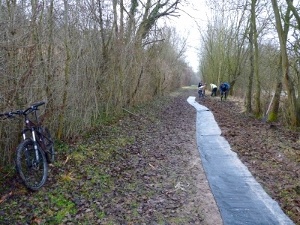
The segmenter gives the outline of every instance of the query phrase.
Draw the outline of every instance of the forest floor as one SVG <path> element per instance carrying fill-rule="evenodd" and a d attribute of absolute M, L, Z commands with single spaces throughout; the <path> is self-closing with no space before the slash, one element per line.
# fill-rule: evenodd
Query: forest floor
<path fill-rule="evenodd" d="M 57 145 L 58 159 L 50 168 L 48 181 L 42 189 L 36 192 L 31 192 L 24 188 L 15 174 L 0 168 L 0 224 L 129 224 L 169 224 L 176 225 L 192 224 L 217 225 L 223 223 L 202 167 L 196 142 L 196 111 L 187 101 L 188 96 L 197 96 L 196 89 L 185 88 L 178 92 L 134 109 L 125 110 L 122 118 L 101 126 L 78 138 L 73 143 Z M 213 98 L 208 96 L 197 101 L 211 110 L 222 131 L 222 135 L 227 139 L 231 147 L 270 196 L 277 201 L 285 212 L 296 224 L 300 224 L 300 183 L 298 179 L 300 172 L 300 146 L 299 133 L 287 129 L 279 123 L 266 123 L 245 114 L 239 101 L 230 97 L 227 101 L 221 102 L 219 97 Z"/>

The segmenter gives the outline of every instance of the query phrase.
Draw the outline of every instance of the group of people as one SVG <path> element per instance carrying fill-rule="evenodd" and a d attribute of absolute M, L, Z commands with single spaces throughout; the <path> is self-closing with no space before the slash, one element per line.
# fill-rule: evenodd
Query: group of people
<path fill-rule="evenodd" d="M 227 82 L 222 82 L 219 87 L 219 88 L 221 99 L 222 102 L 223 98 L 226 100 L 230 87 L 229 83 Z M 199 98 L 205 96 L 206 83 L 202 83 L 202 81 L 200 81 L 198 85 L 198 90 Z M 217 92 L 218 88 L 217 85 L 211 83 L 210 85 L 211 89 L 211 96 L 217 96 Z"/>

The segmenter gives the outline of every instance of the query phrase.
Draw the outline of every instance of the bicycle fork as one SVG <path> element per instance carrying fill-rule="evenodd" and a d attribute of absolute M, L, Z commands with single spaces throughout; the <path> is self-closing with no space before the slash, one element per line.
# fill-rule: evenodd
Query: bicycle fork
<path fill-rule="evenodd" d="M 30 160 L 28 149 L 27 147 L 26 149 L 26 157 L 27 165 L 35 166 L 37 165 L 36 162 L 39 162 L 39 156 L 38 147 L 36 139 L 36 135 L 34 129 L 31 129 L 31 134 L 33 142 L 34 151 L 35 153 L 35 160 L 31 162 L 27 160 Z M 23 132 L 22 137 L 23 135 L 23 139 L 25 142 L 26 138 L 26 132 Z"/>

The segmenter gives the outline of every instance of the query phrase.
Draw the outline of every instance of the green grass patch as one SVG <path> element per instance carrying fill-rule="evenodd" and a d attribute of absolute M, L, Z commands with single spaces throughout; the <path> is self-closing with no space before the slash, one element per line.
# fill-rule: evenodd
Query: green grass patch
<path fill-rule="evenodd" d="M 49 197 L 50 203 L 52 206 L 54 210 L 50 210 L 47 212 L 51 215 L 49 215 L 49 220 L 50 224 L 61 224 L 67 215 L 74 215 L 77 211 L 77 210 L 74 203 L 68 199 L 62 194 L 55 195 L 51 194 L 47 197 Z"/>

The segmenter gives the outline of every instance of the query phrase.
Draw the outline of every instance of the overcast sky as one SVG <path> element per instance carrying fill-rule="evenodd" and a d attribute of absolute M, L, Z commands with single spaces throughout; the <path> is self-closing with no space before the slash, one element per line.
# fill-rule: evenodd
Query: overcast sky
<path fill-rule="evenodd" d="M 190 16 L 182 12 L 180 17 L 174 20 L 174 25 L 181 36 L 188 38 L 187 46 L 186 59 L 195 72 L 198 70 L 198 62 L 199 60 L 197 54 L 198 54 L 198 50 L 200 43 L 200 36 L 199 29 L 196 24 L 206 30 L 206 24 L 207 16 L 209 12 L 205 4 L 205 0 L 190 0 L 191 3 L 182 10 L 186 11 Z M 193 18 L 189 17 L 192 16 Z"/>

